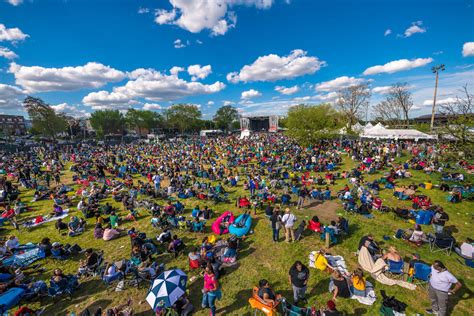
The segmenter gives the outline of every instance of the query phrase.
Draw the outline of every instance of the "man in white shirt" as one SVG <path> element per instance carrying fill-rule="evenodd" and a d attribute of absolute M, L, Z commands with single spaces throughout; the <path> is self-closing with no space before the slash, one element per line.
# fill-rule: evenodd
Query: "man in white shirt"
<path fill-rule="evenodd" d="M 19 241 L 17 237 L 13 235 L 12 234 L 6 242 L 5 243 L 5 247 L 6 245 L 7 249 L 11 251 L 14 250 L 19 247 Z"/>
<path fill-rule="evenodd" d="M 455 293 L 460 289 L 462 285 L 447 269 L 441 261 L 435 260 L 431 268 L 431 276 L 429 282 L 429 296 L 431 301 L 432 309 L 425 310 L 427 314 L 443 316 L 447 316 L 447 307 L 449 296 Z M 452 290 L 451 288 L 454 283 L 454 287 Z"/>
<path fill-rule="evenodd" d="M 282 218 L 282 221 L 284 225 L 285 231 L 285 238 L 286 242 L 295 241 L 294 229 L 294 225 L 297 219 L 295 215 L 291 213 L 289 208 L 286 208 L 285 213 Z"/>

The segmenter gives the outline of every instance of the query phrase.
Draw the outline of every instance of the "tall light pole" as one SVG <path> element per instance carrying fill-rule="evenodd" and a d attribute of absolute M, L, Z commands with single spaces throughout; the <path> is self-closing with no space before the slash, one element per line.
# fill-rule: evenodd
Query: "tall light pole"
<path fill-rule="evenodd" d="M 430 131 L 433 132 L 434 124 L 435 113 L 436 101 L 437 94 L 438 80 L 438 76 L 440 71 L 444 71 L 445 70 L 445 66 L 446 65 L 443 64 L 439 65 L 432 67 L 432 72 L 436 74 L 435 86 L 434 93 L 433 103 L 432 110 L 431 122 L 430 127 Z"/>

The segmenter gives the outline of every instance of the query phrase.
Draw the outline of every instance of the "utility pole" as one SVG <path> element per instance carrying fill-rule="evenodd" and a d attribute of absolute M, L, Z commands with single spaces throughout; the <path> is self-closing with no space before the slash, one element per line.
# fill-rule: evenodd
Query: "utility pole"
<path fill-rule="evenodd" d="M 445 66 L 446 65 L 443 64 L 439 65 L 432 67 L 432 72 L 436 74 L 435 85 L 433 102 L 432 111 L 431 121 L 430 128 L 431 133 L 433 132 L 434 124 L 435 113 L 436 101 L 437 93 L 438 81 L 439 71 L 443 71 L 445 70 Z"/>

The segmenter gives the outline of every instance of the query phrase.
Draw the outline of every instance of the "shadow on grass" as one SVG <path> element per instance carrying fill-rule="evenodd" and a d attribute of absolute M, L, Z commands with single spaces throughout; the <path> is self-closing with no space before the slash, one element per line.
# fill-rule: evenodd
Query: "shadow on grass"
<path fill-rule="evenodd" d="M 448 305 L 447 311 L 447 315 L 451 315 L 453 312 L 454 308 L 460 301 L 467 300 L 472 300 L 474 297 L 474 293 L 471 289 L 467 287 L 465 283 L 463 281 L 463 285 L 459 291 L 455 294 L 451 296 Z"/>
<path fill-rule="evenodd" d="M 217 314 L 220 315 L 237 315 L 236 311 L 242 308 L 248 304 L 248 299 L 251 297 L 252 293 L 251 289 L 247 289 L 245 290 L 241 290 L 235 294 L 234 293 L 233 299 L 233 303 L 230 305 L 220 308 L 219 307 L 219 303 L 216 304 L 218 308 L 217 310 Z M 199 304 L 194 306 L 200 306 L 200 301 Z"/>

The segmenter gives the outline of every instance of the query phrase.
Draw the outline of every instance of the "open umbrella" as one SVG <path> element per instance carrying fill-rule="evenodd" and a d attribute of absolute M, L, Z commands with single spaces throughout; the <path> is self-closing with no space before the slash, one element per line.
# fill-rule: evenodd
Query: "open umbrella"
<path fill-rule="evenodd" d="M 182 270 L 178 269 L 172 269 L 174 270 L 169 270 L 162 273 L 154 280 L 146 297 L 146 300 L 154 310 L 155 310 L 158 305 L 166 307 L 171 307 L 185 292 L 187 280 L 187 276 Z"/>

